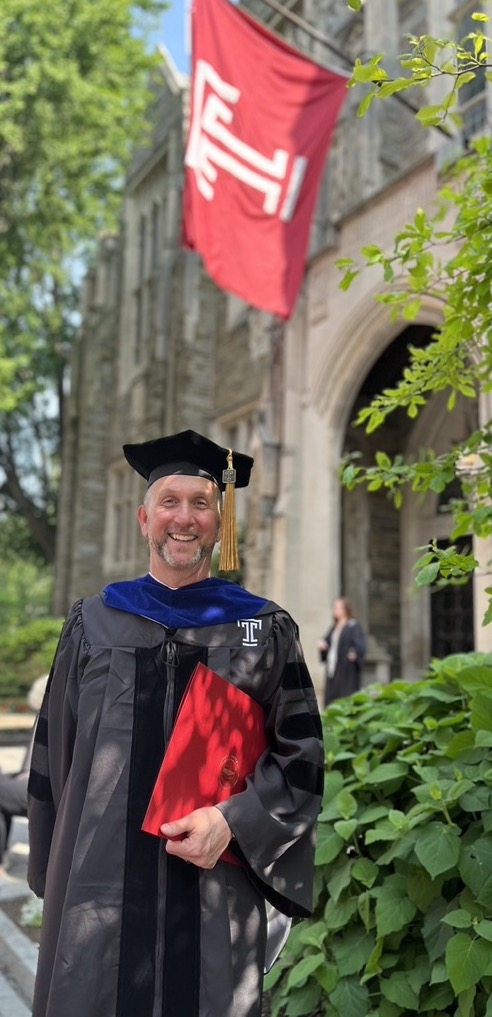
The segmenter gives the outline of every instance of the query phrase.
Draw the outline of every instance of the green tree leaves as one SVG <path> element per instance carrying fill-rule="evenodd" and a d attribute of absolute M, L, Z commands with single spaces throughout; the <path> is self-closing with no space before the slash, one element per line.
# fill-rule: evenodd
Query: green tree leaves
<path fill-rule="evenodd" d="M 450 413 L 459 397 L 474 400 L 491 389 L 492 365 L 492 263 L 489 254 L 492 242 L 492 146 L 486 129 L 483 137 L 473 138 L 463 156 L 443 171 L 435 210 L 431 215 L 420 209 L 397 235 L 390 251 L 370 241 L 361 251 L 361 259 L 341 258 L 338 264 L 342 274 L 340 287 L 347 290 L 365 265 L 381 272 L 383 287 L 377 299 L 387 307 L 392 320 L 414 321 L 420 312 L 424 296 L 441 309 L 442 321 L 426 349 L 410 348 L 410 362 L 397 384 L 380 392 L 359 412 L 356 423 L 371 434 L 384 424 L 390 414 L 403 409 L 413 420 L 435 393 L 446 392 Z M 491 79 L 492 38 L 485 34 L 491 17 L 483 11 L 472 13 L 473 29 L 463 40 L 435 38 L 427 34 L 408 37 L 408 51 L 399 57 L 402 75 L 390 78 L 380 54 L 354 64 L 351 88 L 364 87 L 358 115 L 364 116 L 374 101 L 383 102 L 390 96 L 422 88 L 439 77 L 442 97 L 437 105 L 421 105 L 416 115 L 423 128 L 460 126 L 459 92 L 479 75 Z M 457 443 L 448 455 L 436 456 L 431 449 L 423 449 L 411 463 L 398 454 L 388 461 L 378 452 L 374 465 L 362 466 L 350 457 L 342 466 L 342 481 L 351 489 L 362 482 L 370 492 L 385 488 L 397 508 L 401 506 L 406 486 L 415 491 L 441 493 L 456 478 L 462 483 L 463 497 L 452 506 L 455 525 L 452 540 L 471 532 L 482 538 L 491 534 L 490 488 L 492 472 L 491 448 L 491 422 L 487 419 L 479 431 Z M 477 566 L 470 558 L 460 563 L 455 557 L 456 570 L 446 573 L 446 560 L 436 552 L 417 576 L 420 584 L 463 579 Z M 492 619 L 492 600 L 483 622 Z M 473 470 L 465 468 L 473 456 Z"/>
<path fill-rule="evenodd" d="M 149 77 L 157 61 L 146 53 L 144 41 L 136 32 L 137 22 L 147 23 L 163 5 L 161 0 L 55 0 L 44 6 L 33 0 L 3 0 L 0 9 L 0 493 L 8 510 L 15 505 L 32 526 L 37 518 L 37 541 L 48 561 L 54 552 L 54 520 L 58 474 L 56 464 L 60 441 L 60 405 L 66 361 L 77 325 L 81 258 L 89 258 L 102 231 L 111 231 L 117 224 L 120 196 L 127 163 L 134 144 L 145 136 L 146 115 L 152 96 Z"/>

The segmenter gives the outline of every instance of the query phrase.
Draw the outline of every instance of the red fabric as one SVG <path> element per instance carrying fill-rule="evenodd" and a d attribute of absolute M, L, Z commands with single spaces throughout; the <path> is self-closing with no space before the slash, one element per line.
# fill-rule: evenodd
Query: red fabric
<path fill-rule="evenodd" d="M 220 288 L 235 294 L 252 305 L 284 318 L 291 317 L 302 281 L 313 211 L 332 133 L 346 92 L 347 77 L 319 67 L 226 0 L 194 0 L 192 27 L 193 65 L 190 130 L 186 155 L 183 238 L 184 245 L 199 252 L 212 279 Z"/>
<path fill-rule="evenodd" d="M 218 804 L 246 787 L 246 778 L 253 773 L 258 760 L 267 746 L 263 708 L 248 695 L 227 681 L 203 664 L 199 664 L 195 669 L 185 692 L 142 826 L 143 831 L 162 837 L 160 825 L 184 817 L 197 808 Z M 227 860 L 238 864 L 238 860 L 227 851 Z"/>

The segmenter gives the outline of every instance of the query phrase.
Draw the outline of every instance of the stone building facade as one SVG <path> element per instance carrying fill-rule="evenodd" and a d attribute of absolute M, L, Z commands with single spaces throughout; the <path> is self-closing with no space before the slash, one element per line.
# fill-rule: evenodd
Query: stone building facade
<path fill-rule="evenodd" d="M 473 586 L 449 595 L 417 590 L 411 579 L 416 548 L 434 538 L 447 541 L 451 523 L 437 498 L 421 503 L 409 496 L 399 514 L 382 494 L 344 493 L 337 477 L 342 453 L 350 448 L 369 458 L 376 450 L 413 452 L 426 443 L 438 450 L 463 437 L 488 406 L 462 406 L 452 415 L 437 396 L 415 421 L 396 415 L 372 437 L 351 425 L 358 407 L 380 388 L 397 380 L 410 344 L 424 344 L 440 321 L 441 309 L 429 300 L 411 326 L 396 325 L 376 298 L 382 284 L 375 272 L 362 272 L 347 295 L 339 287 L 338 257 L 357 256 L 364 244 L 375 241 L 390 251 L 395 233 L 421 208 L 433 208 L 443 162 L 464 139 L 446 140 L 442 132 L 422 130 L 406 105 L 396 100 L 375 105 L 363 120 L 355 115 L 360 96 L 350 91 L 339 120 L 312 228 L 308 265 L 295 314 L 284 324 L 218 290 L 204 272 L 199 257 L 180 248 L 180 209 L 188 95 L 188 84 L 166 57 L 153 115 L 154 135 L 147 148 L 135 154 L 127 182 L 120 235 L 102 238 L 99 257 L 86 282 L 81 330 L 75 347 L 65 426 L 55 608 L 63 613 L 74 599 L 94 592 L 107 582 L 145 571 L 147 554 L 136 524 L 135 509 L 143 494 L 141 480 L 127 468 L 121 453 L 122 441 L 142 440 L 190 427 L 256 456 L 252 483 L 247 492 L 238 492 L 246 586 L 285 605 L 299 622 L 306 655 L 316 681 L 322 682 L 315 644 L 328 625 L 331 601 L 342 593 L 349 595 L 370 638 L 366 678 L 419 677 L 430 657 L 459 649 L 490 649 L 488 630 L 480 628 L 487 579 L 479 570 Z M 351 13 L 344 0 L 285 0 L 285 5 L 318 30 L 312 38 L 298 22 L 282 19 L 265 0 L 250 0 L 244 5 L 317 61 L 334 67 L 371 53 L 401 54 L 407 33 L 443 35 L 461 31 L 474 4 L 445 0 L 366 0 L 362 16 Z M 466 98 L 465 123 L 470 132 L 482 127 L 491 108 L 486 83 Z M 484 564 L 491 555 L 488 547 L 475 545 L 475 553 Z M 319 39 L 319 32 L 331 41 L 328 49 Z"/>

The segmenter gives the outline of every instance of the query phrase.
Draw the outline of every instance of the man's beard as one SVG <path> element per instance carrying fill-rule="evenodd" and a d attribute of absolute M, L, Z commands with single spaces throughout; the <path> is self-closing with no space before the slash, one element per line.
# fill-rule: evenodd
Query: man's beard
<path fill-rule="evenodd" d="M 150 541 L 151 546 L 154 551 L 164 563 L 170 567 L 178 569 L 186 569 L 193 568 L 201 564 L 201 562 L 207 558 L 211 560 L 215 542 L 208 546 L 198 543 L 193 554 L 186 560 L 178 555 L 175 556 L 167 540 L 158 541 L 154 537 Z"/>

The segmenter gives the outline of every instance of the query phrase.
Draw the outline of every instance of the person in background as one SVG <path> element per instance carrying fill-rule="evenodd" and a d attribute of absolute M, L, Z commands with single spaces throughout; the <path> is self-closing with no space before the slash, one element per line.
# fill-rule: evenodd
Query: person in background
<path fill-rule="evenodd" d="M 21 769 L 14 773 L 0 773 L 0 881 L 9 881 L 9 876 L 6 870 L 6 857 L 12 822 L 15 817 L 27 817 L 27 796 L 28 778 L 30 769 L 34 732 L 34 728 L 21 765 Z M 28 695 L 28 705 L 37 713 L 40 708 L 47 682 L 48 676 L 43 676 L 34 682 Z"/>
<path fill-rule="evenodd" d="M 210 578 L 212 555 L 217 540 L 230 554 L 218 569 L 237 570 L 237 533 L 231 508 L 235 486 L 247 486 L 253 459 L 220 447 L 192 430 L 123 448 L 126 460 L 148 483 L 137 517 L 150 554 L 149 574 L 134 580 L 110 584 L 98 595 L 76 602 L 65 624 L 37 726 L 29 786 L 29 886 L 46 899 L 32 1017 L 260 1017 L 267 938 L 266 900 L 284 916 L 308 916 L 312 911 L 315 829 L 322 799 L 324 755 L 316 696 L 302 653 L 296 624 L 281 607 L 223 578 Z M 160 825 L 161 837 L 141 831 L 144 817 L 185 689 L 199 661 L 255 700 L 264 710 L 267 744 L 244 788 L 216 805 L 198 807 L 174 822 Z M 233 853 L 233 862 L 221 859 L 226 848 Z"/>
<path fill-rule="evenodd" d="M 9 837 L 12 821 L 17 816 L 23 817 L 27 816 L 27 789 L 29 769 L 29 765 L 24 763 L 22 769 L 17 773 L 0 773 L 0 881 L 4 882 L 10 880 L 5 866 Z"/>
<path fill-rule="evenodd" d="M 328 631 L 318 644 L 321 660 L 326 663 L 326 672 L 324 706 L 335 700 L 352 694 L 360 688 L 362 667 L 365 653 L 366 643 L 364 632 L 361 625 L 355 618 L 350 600 L 346 597 L 340 597 L 333 602 L 333 622 Z"/>

